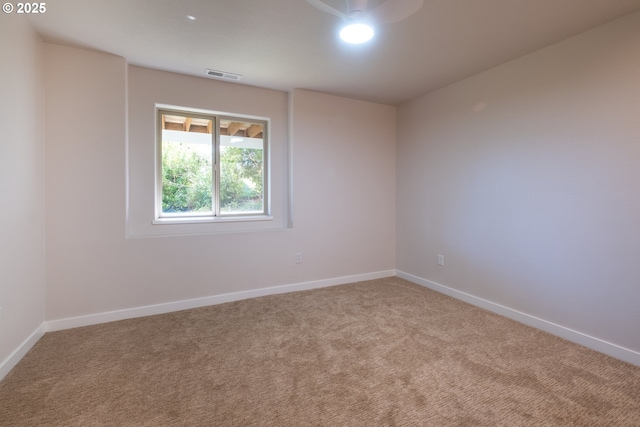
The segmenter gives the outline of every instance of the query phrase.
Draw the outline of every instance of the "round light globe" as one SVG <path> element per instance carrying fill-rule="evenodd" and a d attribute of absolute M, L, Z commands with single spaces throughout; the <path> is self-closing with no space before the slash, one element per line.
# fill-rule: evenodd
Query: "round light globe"
<path fill-rule="evenodd" d="M 345 26 L 340 32 L 340 38 L 347 43 L 355 44 L 359 44 L 364 43 L 368 41 L 374 36 L 374 32 L 373 28 L 368 25 L 360 23 L 355 23 Z"/>

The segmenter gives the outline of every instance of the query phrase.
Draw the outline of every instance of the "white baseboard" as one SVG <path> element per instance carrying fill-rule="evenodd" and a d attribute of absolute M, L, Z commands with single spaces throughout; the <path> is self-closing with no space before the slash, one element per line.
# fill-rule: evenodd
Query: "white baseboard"
<path fill-rule="evenodd" d="M 55 331 L 115 321 L 179 311 L 263 296 L 313 289 L 387 277 L 391 277 L 397 275 L 395 270 L 382 271 L 300 283 L 231 293 L 187 300 L 166 303 L 120 310 L 62 319 L 52 320 L 45 322 L 47 332 Z"/>
<path fill-rule="evenodd" d="M 397 271 L 397 276 L 404 279 L 471 304 L 504 316 L 517 321 L 594 350 L 635 365 L 640 366 L 640 353 L 560 325 L 478 297 L 423 278 L 418 277 L 401 271 Z"/>
<path fill-rule="evenodd" d="M 45 333 L 45 324 L 43 323 L 15 350 L 0 364 L 0 380 L 2 380 L 17 364 L 37 342 Z"/>

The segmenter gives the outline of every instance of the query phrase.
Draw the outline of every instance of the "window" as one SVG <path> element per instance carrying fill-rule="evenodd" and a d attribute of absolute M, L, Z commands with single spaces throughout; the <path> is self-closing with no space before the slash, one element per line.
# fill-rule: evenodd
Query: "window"
<path fill-rule="evenodd" d="M 249 219 L 268 215 L 268 198 L 267 144 L 268 120 L 203 113 L 193 111 L 157 109 L 158 130 L 156 192 L 156 221 L 166 222 L 190 220 Z"/>

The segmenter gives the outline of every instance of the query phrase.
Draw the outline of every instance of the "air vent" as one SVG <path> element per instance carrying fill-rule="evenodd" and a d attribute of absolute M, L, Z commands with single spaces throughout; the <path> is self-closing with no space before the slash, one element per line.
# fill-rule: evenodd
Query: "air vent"
<path fill-rule="evenodd" d="M 229 80 L 233 80 L 235 81 L 239 80 L 242 76 L 243 75 L 227 72 L 217 70 L 207 69 L 206 74 L 212 77 Z"/>

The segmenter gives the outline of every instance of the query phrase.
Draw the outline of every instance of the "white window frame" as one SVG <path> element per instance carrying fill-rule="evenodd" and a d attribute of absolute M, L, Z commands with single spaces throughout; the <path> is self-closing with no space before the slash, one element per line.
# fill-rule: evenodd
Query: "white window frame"
<path fill-rule="evenodd" d="M 270 118 L 245 115 L 234 114 L 190 108 L 162 105 L 156 105 L 155 181 L 155 212 L 153 224 L 182 224 L 216 222 L 261 221 L 274 220 L 270 212 L 271 208 L 270 197 L 270 154 L 269 150 L 270 124 Z M 213 212 L 204 214 L 185 214 L 177 213 L 167 214 L 162 212 L 162 114 L 172 114 L 212 120 L 213 131 L 211 135 L 213 140 L 212 166 L 213 170 L 212 177 L 212 202 Z M 220 211 L 220 169 L 219 165 L 221 136 L 219 124 L 221 120 L 241 121 L 263 125 L 263 212 L 240 213 L 238 212 L 226 213 Z"/>

